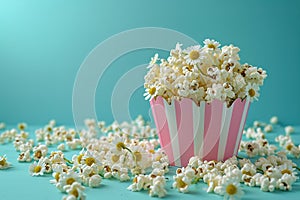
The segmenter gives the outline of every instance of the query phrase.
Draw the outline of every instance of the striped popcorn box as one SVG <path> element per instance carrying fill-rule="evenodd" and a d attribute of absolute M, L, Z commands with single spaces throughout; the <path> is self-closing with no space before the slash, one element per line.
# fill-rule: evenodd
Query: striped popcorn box
<path fill-rule="evenodd" d="M 203 160 L 225 160 L 237 154 L 241 139 L 250 103 L 248 99 L 244 100 L 238 99 L 228 108 L 226 103 L 219 100 L 214 100 L 213 102 L 209 103 L 202 101 L 198 107 L 191 99 L 185 98 L 180 101 L 173 101 L 170 106 L 162 97 L 158 96 L 156 99 L 154 98 L 150 101 L 152 112 L 158 133 L 159 138 L 162 149 L 165 151 L 169 159 L 170 165 L 181 167 L 187 165 L 191 157 L 196 155 Z"/>

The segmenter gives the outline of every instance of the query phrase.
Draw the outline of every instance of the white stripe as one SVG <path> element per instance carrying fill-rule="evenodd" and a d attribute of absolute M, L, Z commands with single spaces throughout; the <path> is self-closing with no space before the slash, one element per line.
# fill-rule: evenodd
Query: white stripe
<path fill-rule="evenodd" d="M 204 127 L 205 109 L 205 102 L 203 101 L 201 101 L 199 106 L 194 103 L 192 103 L 193 105 L 192 110 L 193 108 L 193 123 L 194 141 L 194 154 L 198 156 L 200 157 L 198 158 L 202 158 L 203 154 L 203 143 Z"/>
<path fill-rule="evenodd" d="M 234 152 L 234 154 L 236 154 L 239 148 L 239 142 L 242 136 L 243 128 L 245 121 L 248 108 L 250 102 L 248 98 L 246 100 L 245 106 L 244 108 L 242 117 L 239 130 L 237 138 L 235 147 Z"/>
<path fill-rule="evenodd" d="M 233 106 L 230 106 L 228 109 L 226 103 L 223 104 L 222 121 L 222 128 L 221 128 L 218 152 L 218 160 L 223 160 L 224 158 L 225 149 L 226 147 L 229 130 L 231 119 L 233 108 Z"/>
<path fill-rule="evenodd" d="M 170 135 L 170 139 L 171 141 L 174 160 L 175 166 L 181 166 L 180 153 L 178 137 L 177 123 L 176 119 L 175 102 L 173 101 L 170 106 L 166 101 L 164 101 L 165 111 L 169 129 Z"/>

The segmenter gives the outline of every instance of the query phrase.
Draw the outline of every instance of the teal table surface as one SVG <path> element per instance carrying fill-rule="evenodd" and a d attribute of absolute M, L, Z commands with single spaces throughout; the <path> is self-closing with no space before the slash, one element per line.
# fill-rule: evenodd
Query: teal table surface
<path fill-rule="evenodd" d="M 40 177 L 31 177 L 28 171 L 30 163 L 19 163 L 17 160 L 19 154 L 15 150 L 12 143 L 7 143 L 0 146 L 0 155 L 5 154 L 12 167 L 5 170 L 0 170 L 0 200 L 13 200 L 17 199 L 28 200 L 40 199 L 49 200 L 56 200 L 61 199 L 64 194 L 59 191 L 55 186 L 49 183 L 52 178 L 51 174 Z M 132 192 L 126 189 L 132 182 L 120 182 L 117 180 L 107 179 L 103 179 L 100 188 L 86 188 L 85 192 L 88 200 L 109 199 L 128 199 L 132 200 L 139 199 L 152 199 L 153 197 L 148 196 L 147 191 L 139 192 Z M 223 199 L 223 197 L 212 193 L 206 193 L 206 184 L 200 183 L 191 186 L 189 193 L 185 194 L 180 193 L 176 190 L 171 188 L 173 181 L 173 177 L 176 167 L 170 167 L 170 171 L 166 176 L 168 179 L 166 188 L 168 193 L 164 199 Z M 242 185 L 245 194 L 241 199 L 264 199 L 281 200 L 285 198 L 290 199 L 300 199 L 300 182 L 299 178 L 293 186 L 293 190 L 288 192 L 284 191 L 267 192 L 263 192 L 257 187 L 249 187 Z M 275 144 L 274 138 L 279 134 L 284 134 L 284 131 L 282 127 L 276 126 L 274 132 L 266 134 L 271 144 Z M 295 144 L 299 145 L 300 141 L 300 126 L 295 126 L 295 133 L 293 133 L 292 137 Z M 35 126 L 29 126 L 28 130 L 32 135 L 36 129 L 41 127 Z M 66 157 L 70 157 L 81 150 L 77 151 L 69 151 L 65 152 Z M 300 160 L 292 157 L 290 158 L 300 167 Z M 56 150 L 53 146 L 48 151 Z M 239 155 L 245 157 L 244 153 L 240 153 Z M 12 126 L 8 126 L 9 129 Z M 298 170 L 298 176 L 300 173 Z"/>

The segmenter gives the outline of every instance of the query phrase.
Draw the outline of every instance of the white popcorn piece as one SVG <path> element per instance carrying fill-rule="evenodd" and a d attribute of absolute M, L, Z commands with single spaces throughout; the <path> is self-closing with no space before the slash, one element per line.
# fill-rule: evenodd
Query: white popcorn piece
<path fill-rule="evenodd" d="M 290 126 L 286 126 L 285 129 L 286 136 L 287 135 L 291 135 L 289 134 L 294 133 L 295 129 L 294 131 L 294 127 Z"/>

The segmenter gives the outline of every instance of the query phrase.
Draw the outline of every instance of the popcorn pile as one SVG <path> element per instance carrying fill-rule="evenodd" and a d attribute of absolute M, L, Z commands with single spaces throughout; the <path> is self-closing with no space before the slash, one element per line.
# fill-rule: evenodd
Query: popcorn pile
<path fill-rule="evenodd" d="M 26 123 L 19 123 L 18 129 L 5 130 L 0 136 L 1 143 L 12 142 L 15 148 L 19 153 L 18 162 L 30 162 L 29 171 L 31 176 L 43 176 L 47 174 L 52 174 L 53 179 L 49 181 L 60 191 L 66 195 L 61 198 L 64 200 L 85 199 L 86 195 L 84 191 L 86 187 L 101 187 L 102 179 L 116 179 L 120 181 L 132 181 L 127 189 L 134 192 L 146 190 L 150 196 L 165 197 L 168 191 L 167 186 L 169 173 L 168 160 L 166 155 L 159 147 L 156 131 L 140 117 L 130 123 L 124 122 L 120 124 L 116 122 L 106 126 L 104 121 L 97 122 L 92 119 L 85 120 L 86 128 L 80 131 L 68 129 L 63 126 L 57 126 L 54 120 L 50 121 L 45 127 L 35 131 L 35 140 L 29 139 L 29 135 L 26 131 L 27 127 Z M 277 128 L 278 118 L 273 116 L 269 124 L 255 121 L 253 125 L 243 132 L 250 141 L 242 141 L 240 151 L 245 152 L 248 157 L 255 157 L 255 159 L 250 159 L 238 157 L 232 157 L 224 162 L 204 161 L 195 156 L 190 159 L 187 167 L 177 168 L 173 179 L 172 188 L 182 193 L 186 193 L 191 190 L 191 186 L 201 182 L 206 184 L 205 190 L 209 193 L 214 193 L 231 199 L 240 198 L 244 194 L 243 186 L 258 187 L 263 191 L 270 192 L 277 190 L 290 191 L 298 178 L 296 170 L 300 170 L 286 155 L 299 157 L 299 148 L 293 141 L 291 135 L 295 130 L 290 125 L 285 128 L 286 135 L 279 135 L 276 139 L 280 147 L 280 151 L 266 139 L 265 135 Z M 7 160 L 6 156 L 0 156 L 0 170 L 8 168 L 12 166 Z M 69 161 L 63 152 L 67 150 L 71 150 L 76 152 Z M 50 152 L 50 147 L 58 149 Z"/>
<path fill-rule="evenodd" d="M 252 141 L 241 141 L 240 150 L 246 152 L 247 156 L 252 157 L 259 155 L 264 156 L 273 155 L 277 149 L 276 145 L 271 145 L 266 138 L 265 133 L 269 133 L 273 131 L 273 126 L 276 126 L 278 122 L 278 118 L 273 116 L 270 120 L 270 124 L 262 123 L 264 122 L 254 121 L 253 126 L 249 128 L 243 132 L 246 137 Z M 275 142 L 277 142 L 284 152 L 297 158 L 300 158 L 300 145 L 297 146 L 292 139 L 291 135 L 294 131 L 294 128 L 291 126 L 287 126 L 284 128 L 285 134 L 278 135 L 275 139 Z"/>
<path fill-rule="evenodd" d="M 251 101 L 259 99 L 259 89 L 267 76 L 266 72 L 261 68 L 255 67 L 248 64 L 240 64 L 239 48 L 232 45 L 220 47 L 220 43 L 214 40 L 205 39 L 203 48 L 199 45 L 189 47 L 182 50 L 182 44 L 177 43 L 175 49 L 170 50 L 170 56 L 166 59 L 159 59 L 157 54 L 152 58 L 148 67 L 150 71 L 146 74 L 144 83 L 145 91 L 144 95 L 146 100 L 161 96 L 170 104 L 173 100 L 179 100 L 182 98 L 189 98 L 199 105 L 201 101 L 211 102 L 216 99 L 226 102 L 229 106 L 238 98 L 245 99 L 247 96 Z"/>
<path fill-rule="evenodd" d="M 188 192 L 191 185 L 201 181 L 207 184 L 207 192 L 213 192 L 220 195 L 224 195 L 225 199 L 229 198 L 231 199 L 240 198 L 244 193 L 240 184 L 242 183 L 247 186 L 252 187 L 259 186 L 261 190 L 267 192 L 267 191 L 272 192 L 275 190 L 281 190 L 288 191 L 292 190 L 292 186 L 296 181 L 298 179 L 296 169 L 296 164 L 287 158 L 285 152 L 280 152 L 275 155 L 271 155 L 266 158 L 262 157 L 253 162 L 246 158 L 238 160 L 234 157 L 223 162 L 208 161 L 202 161 L 197 157 L 192 157 L 189 162 L 188 166 L 184 168 L 178 168 L 174 177 L 173 187 L 184 193 Z"/>
<path fill-rule="evenodd" d="M 160 148 L 155 129 L 152 129 L 140 115 L 137 119 L 130 123 L 125 122 L 121 124 L 115 122 L 108 126 L 102 121 L 97 123 L 95 120 L 89 119 L 85 121 L 87 128 L 78 132 L 73 129 L 67 129 L 63 126 L 57 126 L 54 120 L 50 121 L 44 128 L 35 131 L 35 139 L 38 143 L 28 137 L 30 135 L 25 131 L 27 126 L 24 122 L 19 124 L 17 129 L 6 130 L 0 136 L 2 143 L 13 142 L 15 150 L 19 152 L 18 162 L 33 162 L 28 169 L 31 176 L 42 176 L 46 174 L 52 174 L 53 178 L 50 182 L 54 185 L 62 192 L 68 194 L 62 199 L 85 199 L 86 195 L 84 192 L 85 187 L 99 187 L 103 178 L 108 179 L 113 178 L 122 181 L 128 181 L 135 176 L 134 180 L 140 180 L 138 176 L 152 170 L 149 176 L 149 182 L 146 188 L 151 196 L 157 196 L 162 197 L 166 195 L 164 174 L 168 172 L 168 160 L 166 155 Z M 68 149 L 73 150 L 82 149 L 78 154 L 74 154 L 70 160 L 66 158 L 63 152 Z M 0 170 L 12 166 L 6 160 L 6 156 L 0 157 Z M 57 147 L 58 151 L 53 151 L 49 153 L 49 147 Z M 98 137 L 100 130 L 103 134 Z"/>

